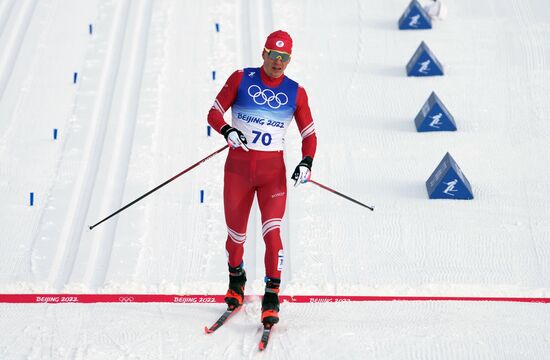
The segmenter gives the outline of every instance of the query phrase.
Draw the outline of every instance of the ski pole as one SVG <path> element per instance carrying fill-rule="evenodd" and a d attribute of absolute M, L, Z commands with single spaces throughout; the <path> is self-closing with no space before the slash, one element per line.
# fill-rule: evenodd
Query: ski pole
<path fill-rule="evenodd" d="M 337 191 L 319 183 L 311 179 L 307 180 L 322 188 L 342 197 L 350 201 L 367 208 L 372 211 L 374 211 L 374 207 L 369 206 L 362 203 Z"/>
<path fill-rule="evenodd" d="M 191 170 L 212 157 L 226 149 L 230 145 L 226 145 L 211 154 L 189 167 L 156 187 L 126 205 L 93 225 L 88 227 L 90 230 L 102 223 L 136 203 L 147 196 L 161 188 L 174 180 L 180 176 Z"/>

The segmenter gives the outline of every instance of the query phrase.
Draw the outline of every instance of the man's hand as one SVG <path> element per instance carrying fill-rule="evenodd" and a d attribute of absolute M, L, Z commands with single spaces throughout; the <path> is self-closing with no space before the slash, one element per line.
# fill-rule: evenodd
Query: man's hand
<path fill-rule="evenodd" d="M 291 178 L 291 179 L 296 181 L 295 182 L 294 186 L 296 187 L 301 183 L 305 183 L 309 180 L 311 173 L 312 162 L 313 160 L 310 156 L 306 156 L 298 165 L 295 169 L 295 170 Z"/>
<path fill-rule="evenodd" d="M 234 148 L 242 147 L 246 152 L 250 150 L 246 147 L 247 142 L 246 138 L 242 132 L 228 125 L 224 125 L 221 130 L 221 133 L 225 138 L 231 148 L 236 149 Z"/>

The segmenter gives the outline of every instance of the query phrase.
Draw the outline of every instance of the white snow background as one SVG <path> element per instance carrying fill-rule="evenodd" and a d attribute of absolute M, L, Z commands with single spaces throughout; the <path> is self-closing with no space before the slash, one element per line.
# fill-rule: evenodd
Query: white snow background
<path fill-rule="evenodd" d="M 206 134 L 206 114 L 225 79 L 237 68 L 260 65 L 264 37 L 275 29 L 286 29 L 294 38 L 293 58 L 286 73 L 307 88 L 319 142 L 312 178 L 377 208 L 373 213 L 311 184 L 289 188 L 287 210 L 282 231 L 287 254 L 281 294 L 550 297 L 550 63 L 550 3 L 545 0 L 447 0 L 448 17 L 427 31 L 399 31 L 396 24 L 408 1 L 127 0 L 0 0 L 0 293 L 95 293 L 224 294 L 227 283 L 222 195 L 224 152 L 90 232 L 87 227 L 224 145 L 222 136 Z M 265 352 L 256 350 L 261 331 L 259 299 L 255 299 L 218 332 L 206 336 L 202 330 L 222 313 L 224 304 L 0 304 L 0 359 L 321 359 L 550 359 L 550 304 L 487 302 L 369 302 L 281 305 L 281 319 Z M 470 201 L 429 200 L 424 183 L 448 150 L 473 186 L 474 199 Z M 246 247 L 247 294 L 263 293 L 263 243 L 257 210 L 252 210 Z M 417 133 L 413 119 L 434 90 L 456 119 L 457 132 Z M 408 78 L 404 67 L 423 39 L 444 65 L 445 77 Z M 288 176 L 300 158 L 300 137 L 295 124 L 287 132 L 286 160 Z M 35 193 L 35 205 L 29 206 L 29 192 Z M 59 131 L 57 141 L 52 138 L 53 128 Z"/>

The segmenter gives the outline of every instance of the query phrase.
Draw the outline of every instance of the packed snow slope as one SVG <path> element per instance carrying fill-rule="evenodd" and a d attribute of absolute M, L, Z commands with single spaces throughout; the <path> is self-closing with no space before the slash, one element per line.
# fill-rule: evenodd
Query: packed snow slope
<path fill-rule="evenodd" d="M 225 293 L 227 282 L 222 195 L 224 152 L 91 231 L 89 226 L 226 144 L 220 135 L 207 136 L 206 115 L 225 79 L 237 68 L 261 65 L 261 53 L 266 34 L 282 28 L 294 37 L 294 52 L 286 74 L 304 86 L 308 93 L 319 141 L 311 178 L 377 208 L 373 213 L 311 184 L 288 188 L 288 206 L 282 230 L 286 256 L 282 292 L 286 294 L 477 296 L 549 297 L 550 287 L 550 170 L 548 141 L 550 137 L 550 4 L 544 0 L 447 0 L 449 17 L 425 31 L 397 31 L 397 21 L 408 1 L 308 1 L 52 0 L 1 0 L 0 11 L 0 293 Z M 394 302 L 390 303 L 282 304 L 281 320 L 266 355 L 270 358 L 338 358 L 545 359 L 550 355 L 550 309 L 544 304 Z M 255 358 L 261 308 L 257 299 L 215 336 L 202 335 L 202 326 L 214 320 L 224 306 L 179 304 L 2 305 L 0 353 L 2 358 Z M 425 182 L 447 151 L 451 153 L 472 185 L 475 199 L 468 201 L 428 200 Z M 457 132 L 418 133 L 412 121 L 432 91 L 437 93 L 457 121 Z M 263 293 L 263 243 L 257 208 L 252 209 L 246 246 L 247 293 Z M 444 66 L 445 77 L 408 78 L 404 67 L 422 40 L 426 42 Z M 295 124 L 287 132 L 286 156 L 288 176 L 300 159 L 300 137 Z M 29 193 L 34 192 L 34 207 L 29 204 Z M 52 140 L 53 128 L 58 129 L 58 140 Z"/>

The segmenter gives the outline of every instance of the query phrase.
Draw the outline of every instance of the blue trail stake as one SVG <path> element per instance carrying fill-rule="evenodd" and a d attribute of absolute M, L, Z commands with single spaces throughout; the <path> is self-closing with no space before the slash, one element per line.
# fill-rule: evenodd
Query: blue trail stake
<path fill-rule="evenodd" d="M 53 130 L 53 139 L 56 140 L 58 136 L 58 130 L 59 129 L 55 128 Z"/>
<path fill-rule="evenodd" d="M 73 84 L 76 84 L 77 82 L 78 73 L 76 72 L 74 72 L 73 77 Z"/>
<path fill-rule="evenodd" d="M 217 23 L 215 24 L 216 32 L 219 32 L 220 31 L 220 27 L 219 23 Z"/>
<path fill-rule="evenodd" d="M 215 80 L 216 78 L 216 71 L 212 71 L 212 80 Z"/>
<path fill-rule="evenodd" d="M 204 201 L 204 190 L 200 190 L 200 202 L 203 203 Z"/>
<path fill-rule="evenodd" d="M 34 204 L 34 192 L 30 192 L 30 206 L 33 206 Z"/>
<path fill-rule="evenodd" d="M 207 136 L 211 136 L 211 126 L 209 125 L 207 125 Z"/>

